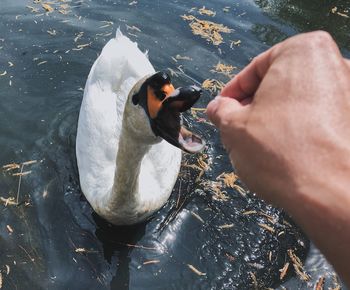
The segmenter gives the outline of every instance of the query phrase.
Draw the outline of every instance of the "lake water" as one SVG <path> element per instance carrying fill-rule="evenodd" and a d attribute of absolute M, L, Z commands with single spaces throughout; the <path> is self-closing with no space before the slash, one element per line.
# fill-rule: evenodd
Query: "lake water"
<path fill-rule="evenodd" d="M 235 182 L 236 187 L 225 185 L 219 175 L 232 173 L 232 169 L 218 138 L 218 132 L 207 121 L 202 111 L 184 116 L 188 124 L 205 138 L 208 144 L 204 154 L 184 157 L 185 164 L 169 201 L 149 222 L 133 227 L 113 227 L 95 215 L 81 193 L 75 159 L 75 140 L 77 120 L 85 82 L 91 66 L 104 45 L 114 34 L 118 27 L 145 51 L 149 50 L 150 60 L 157 70 L 166 70 L 172 74 L 174 85 L 194 84 L 201 85 L 206 79 L 228 82 L 229 76 L 215 71 L 217 63 L 234 66 L 232 74 L 237 73 L 256 55 L 276 43 L 296 33 L 318 29 L 325 29 L 332 33 L 345 56 L 349 56 L 349 17 L 350 1 L 299 1 L 295 0 L 217 1 L 138 1 L 56 0 L 51 2 L 18 0 L 0 0 L 0 165 L 17 163 L 1 169 L 0 179 L 0 288 L 7 289 L 232 289 L 264 289 L 268 288 L 289 289 L 312 289 L 321 277 L 325 278 L 325 289 L 336 286 L 337 276 L 324 258 L 283 211 L 274 208 L 257 199 L 252 193 L 243 192 L 239 181 Z M 232 31 L 222 34 L 222 43 L 214 44 L 193 33 L 189 23 L 204 20 L 224 25 Z M 303 281 L 294 269 L 293 254 L 305 262 L 302 270 L 310 276 L 309 282 Z M 196 107 L 203 109 L 215 93 L 207 90 Z M 290 265 L 285 276 L 280 280 L 280 271 L 289 261 Z M 200 171 L 191 165 L 205 169 L 199 178 Z"/>

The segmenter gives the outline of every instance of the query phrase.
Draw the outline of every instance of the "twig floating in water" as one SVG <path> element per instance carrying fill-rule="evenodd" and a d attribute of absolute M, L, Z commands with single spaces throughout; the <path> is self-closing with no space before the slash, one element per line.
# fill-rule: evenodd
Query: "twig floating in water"
<path fill-rule="evenodd" d="M 153 247 L 149 247 L 140 245 L 126 244 L 125 245 L 125 246 L 135 248 L 139 248 L 149 250 L 158 250 L 157 248 Z"/>
<path fill-rule="evenodd" d="M 287 262 L 282 269 L 278 270 L 281 272 L 280 275 L 280 280 L 282 280 L 285 276 L 288 270 L 289 266 L 289 262 Z"/>
<path fill-rule="evenodd" d="M 205 15 L 213 17 L 216 15 L 216 12 L 205 8 L 205 6 L 204 6 L 198 10 L 201 15 Z"/>
<path fill-rule="evenodd" d="M 6 227 L 10 235 L 11 234 L 14 232 L 14 231 L 10 225 L 7 225 Z"/>
<path fill-rule="evenodd" d="M 192 211 L 191 210 L 191 214 L 197 219 L 201 222 L 204 223 L 204 221 L 199 215 Z"/>
<path fill-rule="evenodd" d="M 19 199 L 19 197 L 21 185 L 22 175 L 19 175 L 19 179 L 17 193 L 16 202 L 18 205 Z M 22 163 L 21 167 L 20 174 L 22 174 L 24 166 Z"/>
<path fill-rule="evenodd" d="M 52 7 L 47 3 L 42 3 L 42 7 L 48 12 L 49 12 L 49 13 L 54 11 L 54 8 Z"/>
<path fill-rule="evenodd" d="M 206 273 L 204 273 L 195 268 L 193 265 L 189 264 L 186 265 L 193 271 L 193 272 L 199 276 L 206 276 Z"/>
<path fill-rule="evenodd" d="M 219 228 L 222 229 L 226 229 L 234 227 L 234 224 L 223 224 L 225 225 L 220 225 Z"/>
<path fill-rule="evenodd" d="M 300 259 L 297 257 L 292 249 L 287 250 L 288 256 L 289 256 L 293 263 L 293 267 L 294 267 L 296 273 L 302 281 L 309 281 L 310 279 L 310 278 L 309 274 L 306 273 L 303 268 L 303 265 Z"/>
<path fill-rule="evenodd" d="M 202 87 L 206 90 L 210 91 L 213 95 L 214 94 L 218 91 L 220 91 L 224 88 L 225 84 L 222 82 L 215 79 L 207 79 L 202 83 Z"/>
<path fill-rule="evenodd" d="M 272 233 L 275 233 L 275 230 L 271 227 L 265 224 L 261 223 L 257 224 L 262 228 Z"/>
<path fill-rule="evenodd" d="M 16 203 L 14 198 L 12 197 L 7 198 L 1 197 L 0 196 L 0 200 L 5 206 L 5 207 L 9 205 L 11 206 L 16 205 L 18 204 Z"/>
<path fill-rule="evenodd" d="M 160 262 L 160 260 L 151 260 L 143 262 L 143 265 L 156 264 Z"/>
<path fill-rule="evenodd" d="M 191 27 L 193 34 L 198 35 L 215 45 L 217 46 L 223 43 L 223 38 L 221 34 L 219 33 L 229 33 L 233 30 L 221 24 L 220 24 L 209 21 L 199 19 L 192 15 L 182 15 L 184 16 L 180 16 L 185 20 L 190 21 L 189 26 Z"/>
<path fill-rule="evenodd" d="M 315 286 L 315 290 L 323 290 L 324 288 L 325 278 L 323 275 L 317 282 Z"/>

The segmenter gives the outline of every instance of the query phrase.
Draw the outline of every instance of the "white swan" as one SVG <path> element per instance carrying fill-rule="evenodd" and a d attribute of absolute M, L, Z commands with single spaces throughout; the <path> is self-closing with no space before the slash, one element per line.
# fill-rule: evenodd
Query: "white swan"
<path fill-rule="evenodd" d="M 177 179 L 181 161 L 181 148 L 188 152 L 199 152 L 204 146 L 204 141 L 181 126 L 180 112 L 187 110 L 196 102 L 200 95 L 200 89 L 194 86 L 184 88 L 174 89 L 167 74 L 155 71 L 145 54 L 138 49 L 137 44 L 132 42 L 118 30 L 116 37 L 107 43 L 91 69 L 85 88 L 79 116 L 76 145 L 76 152 L 81 188 L 88 201 L 96 212 L 111 223 L 118 225 L 128 225 L 143 221 L 165 204 Z"/>

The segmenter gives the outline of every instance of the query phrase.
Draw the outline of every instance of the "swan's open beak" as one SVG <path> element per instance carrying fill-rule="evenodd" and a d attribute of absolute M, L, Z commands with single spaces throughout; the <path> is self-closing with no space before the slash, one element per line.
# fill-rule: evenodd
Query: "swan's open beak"
<path fill-rule="evenodd" d="M 205 143 L 201 138 L 184 127 L 181 123 L 181 113 L 190 109 L 201 96 L 201 89 L 195 86 L 188 86 L 190 87 L 179 88 L 175 90 L 168 96 L 164 99 L 158 112 L 157 117 L 152 120 L 153 129 L 156 133 L 158 135 L 173 145 L 189 153 L 196 153 L 201 151 L 204 147 Z"/>

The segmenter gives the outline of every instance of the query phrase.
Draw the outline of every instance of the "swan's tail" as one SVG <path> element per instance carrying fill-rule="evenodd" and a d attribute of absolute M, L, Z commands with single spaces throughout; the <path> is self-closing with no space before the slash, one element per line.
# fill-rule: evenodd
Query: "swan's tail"
<path fill-rule="evenodd" d="M 90 79 L 98 79 L 106 81 L 110 83 L 112 87 L 119 87 L 123 81 L 131 77 L 137 80 L 146 75 L 153 73 L 154 69 L 148 59 L 147 54 L 142 52 L 138 47 L 137 43 L 132 41 L 120 31 L 119 27 L 116 32 L 116 36 L 110 40 L 108 42 L 104 47 L 98 59 L 95 63 L 90 73 Z"/>

